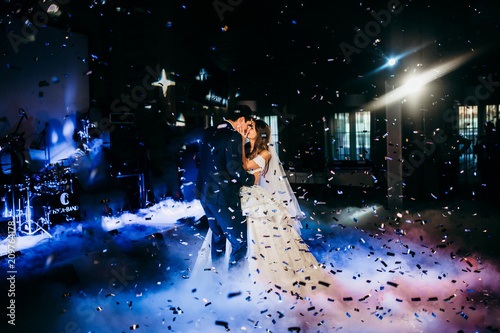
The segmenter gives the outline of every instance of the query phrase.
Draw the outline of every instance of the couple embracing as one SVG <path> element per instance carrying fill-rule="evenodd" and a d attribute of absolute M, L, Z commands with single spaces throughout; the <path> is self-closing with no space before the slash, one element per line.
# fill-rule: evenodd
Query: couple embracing
<path fill-rule="evenodd" d="M 326 285 L 324 272 L 300 236 L 300 220 L 303 216 L 277 155 L 275 144 L 271 137 L 270 127 L 263 121 L 254 119 L 250 107 L 240 105 L 235 108 L 221 124 L 207 129 L 200 144 L 200 165 L 197 186 L 199 198 L 207 216 L 210 229 L 198 257 L 196 268 L 201 261 L 205 269 L 211 267 L 222 269 L 226 252 L 226 242 L 231 243 L 228 267 L 230 271 L 237 267 L 248 267 L 251 275 L 257 276 L 262 283 L 278 285 L 289 290 L 300 285 Z"/>

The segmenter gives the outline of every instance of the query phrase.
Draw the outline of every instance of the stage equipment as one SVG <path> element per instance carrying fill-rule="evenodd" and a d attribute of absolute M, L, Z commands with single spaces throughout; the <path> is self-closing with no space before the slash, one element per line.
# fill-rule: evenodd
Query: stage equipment
<path fill-rule="evenodd" d="M 92 151 L 92 141 L 95 139 L 91 134 L 92 131 L 97 131 L 96 127 L 88 118 L 86 119 L 82 119 L 82 130 L 78 131 L 78 134 L 80 138 L 79 141 L 79 145 L 78 149 L 82 151 L 84 154 L 88 153 Z"/>
<path fill-rule="evenodd" d="M 40 220 L 45 220 L 51 226 L 80 219 L 80 213 L 79 200 L 77 196 L 70 192 L 61 191 L 51 194 L 46 193 L 40 194 L 36 194 L 36 196 L 33 200 L 33 218 Z"/>
<path fill-rule="evenodd" d="M 33 235 L 40 233 L 45 233 L 51 236 L 48 231 L 52 224 L 72 221 L 79 218 L 80 214 L 79 200 L 73 193 L 73 176 L 69 166 L 63 166 L 64 159 L 57 164 L 49 164 L 50 158 L 48 147 L 45 141 L 47 124 L 41 133 L 38 142 L 32 149 L 46 149 L 46 164 L 40 172 L 30 173 L 24 169 L 24 142 L 23 133 L 18 134 L 21 122 L 28 117 L 23 109 L 19 109 L 20 119 L 13 133 L 0 139 L 0 155 L 2 159 L 1 179 L 3 186 L 0 192 L 2 221 L 12 221 L 14 226 L 13 232 L 18 236 Z"/>
<path fill-rule="evenodd" d="M 145 173 L 147 161 L 144 144 L 139 137 L 137 127 L 135 123 L 135 115 L 131 113 L 111 113 L 110 120 L 114 127 L 110 134 L 110 151 L 109 168 L 111 177 L 121 181 L 124 186 L 128 184 L 133 184 L 128 191 L 135 192 L 135 188 L 138 188 L 138 204 L 140 208 L 144 208 L 146 200 L 145 189 Z M 133 178 L 137 178 L 137 183 L 134 182 Z M 134 196 L 130 193 L 130 197 Z"/>
<path fill-rule="evenodd" d="M 50 222 L 44 217 L 40 218 L 36 221 L 33 220 L 32 209 L 31 203 L 36 194 L 33 194 L 30 190 L 30 184 L 28 180 L 26 186 L 20 186 L 21 193 L 25 193 L 24 198 L 22 197 L 18 199 L 17 214 L 17 220 L 18 230 L 18 234 L 33 235 L 38 233 L 43 232 L 52 237 L 48 231 L 44 227 L 50 228 Z"/>

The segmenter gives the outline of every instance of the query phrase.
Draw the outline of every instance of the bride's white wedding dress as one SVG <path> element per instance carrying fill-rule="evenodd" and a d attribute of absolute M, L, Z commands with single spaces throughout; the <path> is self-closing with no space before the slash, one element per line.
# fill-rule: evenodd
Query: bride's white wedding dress
<path fill-rule="evenodd" d="M 300 219 L 304 216 L 292 191 L 273 146 L 266 175 L 261 175 L 258 185 L 250 187 L 242 187 L 240 192 L 242 212 L 246 216 L 248 249 L 247 259 L 241 270 L 228 272 L 216 271 L 211 262 L 211 230 L 208 231 L 191 274 L 192 281 L 197 288 L 201 285 L 208 285 L 208 294 L 217 291 L 223 295 L 218 286 L 231 288 L 227 292 L 242 288 L 255 308 L 249 311 L 262 314 L 277 313 L 287 318 L 280 329 L 285 329 L 292 323 L 307 332 L 326 332 L 335 326 L 335 321 L 346 312 L 339 286 L 317 261 L 300 235 Z M 258 155 L 254 160 L 260 167 L 250 172 L 259 172 L 265 165 L 264 159 Z M 223 267 L 228 268 L 230 245 L 227 241 L 226 263 Z M 273 318 L 271 325 L 276 328 L 276 323 Z M 222 309 L 225 315 L 227 309 Z"/>
<path fill-rule="evenodd" d="M 266 190 L 264 186 L 269 187 L 271 177 L 279 177 L 269 173 L 260 177 L 259 184 L 251 187 L 242 187 L 240 193 L 242 210 L 247 219 L 247 237 L 248 247 L 247 266 L 254 283 L 260 285 L 263 289 L 274 288 L 274 292 L 279 298 L 286 297 L 310 302 L 313 295 L 319 296 L 323 301 L 331 298 L 331 278 L 319 264 L 300 235 L 300 223 L 297 218 L 303 217 L 295 197 L 286 196 L 285 190 Z M 193 277 L 197 276 L 201 271 L 212 270 L 212 265 L 210 256 L 211 232 L 209 229 L 193 270 Z M 265 167 L 265 162 L 261 155 L 252 160 L 259 165 L 258 169 L 249 172 L 253 173 L 261 171 Z M 278 179 L 278 181 L 286 181 L 289 187 L 287 179 Z M 225 251 L 230 254 L 230 249 Z"/>
<path fill-rule="evenodd" d="M 243 214 L 247 217 L 248 243 L 248 261 L 250 272 L 259 283 L 272 287 L 277 287 L 283 292 L 292 291 L 299 296 L 308 289 L 313 290 L 320 286 L 326 286 L 330 283 L 326 279 L 325 273 L 298 232 L 301 223 L 296 219 L 300 216 L 292 216 L 290 211 L 297 212 L 292 207 L 292 200 L 296 200 L 295 197 L 283 200 L 284 193 L 270 192 L 260 185 L 249 187 L 243 186 L 240 192 Z M 259 165 L 258 169 L 250 171 L 254 173 L 260 171 L 265 167 L 265 162 L 261 155 L 252 160 Z M 266 180 L 274 175 L 265 175 L 259 179 L 259 184 L 265 184 Z"/>

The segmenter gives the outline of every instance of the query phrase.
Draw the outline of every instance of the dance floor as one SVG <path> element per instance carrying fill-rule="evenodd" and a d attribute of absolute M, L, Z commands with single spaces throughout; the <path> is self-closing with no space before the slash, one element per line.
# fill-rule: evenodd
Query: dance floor
<path fill-rule="evenodd" d="M 228 273 L 207 269 L 195 277 L 192 270 L 207 229 L 199 201 L 178 203 L 168 199 L 150 208 L 105 220 L 100 219 L 56 225 L 50 231 L 52 238 L 45 235 L 16 237 L 15 269 L 8 268 L 7 239 L 3 239 L 0 247 L 2 275 L 12 279 L 2 278 L 2 331 L 26 332 L 295 332 L 496 332 L 500 326 L 498 238 L 500 230 L 495 206 L 483 201 L 459 201 L 443 204 L 438 201 L 400 211 L 388 210 L 377 204 L 351 205 L 347 202 L 300 200 L 307 217 L 303 222 L 302 236 L 321 265 L 332 279 L 331 294 L 320 295 L 328 300 L 321 307 L 311 299 L 311 306 L 302 307 L 277 285 L 268 285 L 259 292 L 246 271 Z M 7 309 L 12 299 L 15 303 L 15 311 Z M 15 293 L 7 298 L 8 289 Z"/>

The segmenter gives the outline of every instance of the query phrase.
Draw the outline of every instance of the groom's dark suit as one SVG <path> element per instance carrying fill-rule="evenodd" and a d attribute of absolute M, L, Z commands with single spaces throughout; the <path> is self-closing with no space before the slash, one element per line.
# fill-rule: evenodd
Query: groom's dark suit
<path fill-rule="evenodd" d="M 226 237 L 231 244 L 232 250 L 229 263 L 235 264 L 245 256 L 247 248 L 246 238 L 246 223 L 241 211 L 239 193 L 241 186 L 250 186 L 254 184 L 255 177 L 244 170 L 242 160 L 242 136 L 232 126 L 229 122 L 223 122 L 217 126 L 208 128 L 205 132 L 200 145 L 200 165 L 197 184 L 197 193 L 207 216 L 209 225 L 213 233 L 212 244 L 212 258 L 214 262 L 224 256 Z"/>

